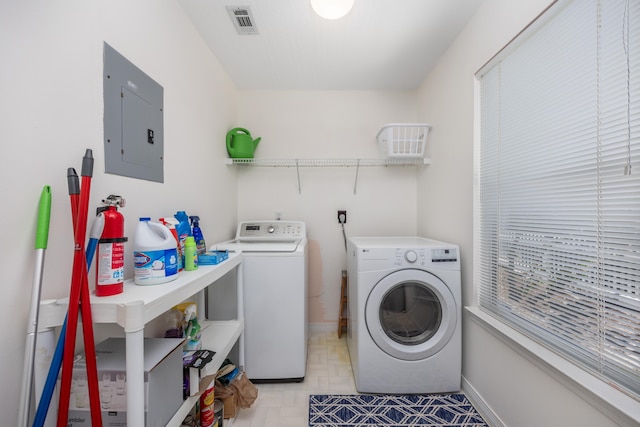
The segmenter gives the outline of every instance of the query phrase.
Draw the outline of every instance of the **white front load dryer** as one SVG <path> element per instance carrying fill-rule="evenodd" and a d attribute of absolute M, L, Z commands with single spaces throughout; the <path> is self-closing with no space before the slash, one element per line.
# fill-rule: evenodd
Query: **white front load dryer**
<path fill-rule="evenodd" d="M 459 391 L 461 379 L 461 285 L 459 248 L 455 245 L 419 237 L 366 237 L 348 239 L 348 327 L 347 342 L 357 391 L 364 393 L 421 394 Z"/>

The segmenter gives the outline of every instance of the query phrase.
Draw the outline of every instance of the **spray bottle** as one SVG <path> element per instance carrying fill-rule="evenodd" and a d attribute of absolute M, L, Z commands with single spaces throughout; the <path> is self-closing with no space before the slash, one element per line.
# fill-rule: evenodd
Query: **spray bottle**
<path fill-rule="evenodd" d="M 201 339 L 201 327 L 198 322 L 197 313 L 197 307 L 195 304 L 191 303 L 184 308 L 184 319 L 186 323 L 185 334 L 186 341 L 183 349 L 188 351 L 192 350 L 198 350 L 202 348 Z"/>
<path fill-rule="evenodd" d="M 199 225 L 199 216 L 190 216 L 192 229 L 192 234 L 196 243 L 198 255 L 206 253 L 206 245 L 205 240 L 203 234 Z"/>
<path fill-rule="evenodd" d="M 177 231 L 178 236 L 181 249 L 182 257 L 182 265 L 186 268 L 185 253 L 185 242 L 187 237 L 191 235 L 191 228 L 189 222 L 189 218 L 187 214 L 183 211 L 178 211 L 174 216 L 179 223 L 175 226 Z"/>

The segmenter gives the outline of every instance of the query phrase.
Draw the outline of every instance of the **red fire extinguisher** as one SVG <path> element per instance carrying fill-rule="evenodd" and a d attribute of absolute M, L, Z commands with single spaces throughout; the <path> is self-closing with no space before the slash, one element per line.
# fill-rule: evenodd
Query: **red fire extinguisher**
<path fill-rule="evenodd" d="M 123 292 L 124 274 L 124 244 L 128 239 L 124 235 L 124 217 L 116 208 L 125 206 L 125 201 L 122 197 L 115 195 L 111 195 L 101 201 L 106 206 L 98 207 L 98 214 L 104 215 L 104 228 L 100 239 L 98 243 L 96 268 L 96 286 L 95 290 L 97 296 L 106 296 L 118 294 Z"/>

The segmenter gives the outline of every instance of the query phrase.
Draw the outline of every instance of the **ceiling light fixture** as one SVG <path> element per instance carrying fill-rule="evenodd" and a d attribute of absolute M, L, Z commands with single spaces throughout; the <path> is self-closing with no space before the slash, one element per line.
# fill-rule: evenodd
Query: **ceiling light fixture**
<path fill-rule="evenodd" d="M 326 19 L 338 19 L 344 17 L 352 8 L 355 0 L 309 0 L 314 11 L 320 16 Z"/>

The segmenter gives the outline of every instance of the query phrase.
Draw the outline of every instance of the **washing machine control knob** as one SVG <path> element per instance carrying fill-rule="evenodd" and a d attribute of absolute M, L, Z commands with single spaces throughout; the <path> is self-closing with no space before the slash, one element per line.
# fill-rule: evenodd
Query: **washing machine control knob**
<path fill-rule="evenodd" d="M 405 253 L 405 258 L 409 263 L 413 263 L 416 262 L 417 258 L 418 258 L 416 252 L 412 250 L 410 250 Z"/>
<path fill-rule="evenodd" d="M 267 229 L 268 233 L 272 234 L 273 232 L 274 234 L 275 229 L 276 228 L 272 225 L 269 225 Z"/>

